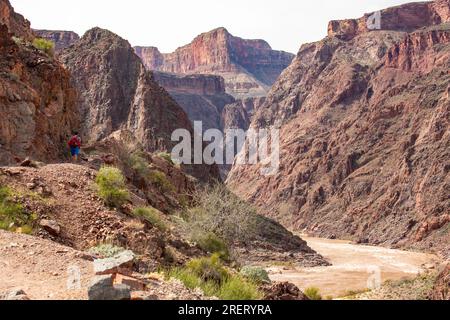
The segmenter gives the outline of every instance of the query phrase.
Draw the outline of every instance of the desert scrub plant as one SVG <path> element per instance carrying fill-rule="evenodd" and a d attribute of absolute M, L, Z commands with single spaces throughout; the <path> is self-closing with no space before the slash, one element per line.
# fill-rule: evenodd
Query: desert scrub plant
<path fill-rule="evenodd" d="M 243 243 L 251 239 L 256 235 L 257 215 L 254 208 L 231 193 L 223 185 L 217 184 L 198 191 L 194 195 L 194 200 L 195 206 L 185 211 L 182 215 L 186 223 L 186 229 L 189 233 L 191 238 L 195 240 L 199 234 L 206 234 L 210 233 L 214 234 L 229 246 L 238 241 Z"/>
<path fill-rule="evenodd" d="M 304 294 L 311 300 L 322 300 L 322 295 L 321 297 L 320 291 L 318 288 L 314 287 L 309 287 L 305 289 Z"/>
<path fill-rule="evenodd" d="M 154 170 L 149 172 L 148 176 L 149 182 L 157 187 L 160 191 L 165 192 L 175 192 L 175 188 L 172 184 L 167 178 L 164 172 L 158 171 L 159 170 Z"/>
<path fill-rule="evenodd" d="M 229 277 L 229 273 L 222 264 L 219 255 L 215 254 L 208 258 L 199 258 L 190 260 L 186 265 L 188 269 L 202 280 L 202 281 L 207 282 L 211 281 L 219 285 L 225 281 Z"/>
<path fill-rule="evenodd" d="M 171 155 L 169 153 L 165 152 L 162 152 L 158 153 L 158 156 L 163 159 L 165 160 L 172 165 L 175 165 L 174 161 L 172 159 Z"/>
<path fill-rule="evenodd" d="M 262 295 L 255 284 L 247 281 L 239 276 L 235 276 L 228 278 L 225 282 L 220 288 L 218 293 L 218 297 L 223 300 L 258 300 L 262 299 Z"/>
<path fill-rule="evenodd" d="M 191 289 L 200 288 L 204 292 L 206 296 L 215 296 L 223 300 L 257 300 L 262 298 L 262 294 L 258 289 L 257 285 L 247 280 L 243 277 L 235 274 L 227 270 L 222 264 L 218 255 L 214 255 L 209 258 L 202 258 L 190 260 L 185 267 L 173 268 L 166 272 L 166 277 L 178 279 L 187 287 Z"/>
<path fill-rule="evenodd" d="M 121 252 L 125 251 L 125 249 L 124 248 L 107 243 L 102 243 L 93 247 L 88 250 L 88 253 L 99 256 L 103 258 L 109 258 L 114 256 Z"/>
<path fill-rule="evenodd" d="M 137 208 L 133 210 L 133 215 L 134 215 L 143 219 L 147 221 L 155 227 L 159 229 L 161 231 L 167 231 L 168 227 L 167 226 L 164 222 L 162 218 L 162 213 L 158 210 L 152 207 L 144 207 L 140 208 Z"/>
<path fill-rule="evenodd" d="M 134 151 L 130 156 L 128 160 L 128 165 L 140 178 L 147 179 L 148 176 L 150 172 L 149 165 L 147 161 L 143 152 L 141 151 Z"/>
<path fill-rule="evenodd" d="M 220 258 L 227 262 L 230 258 L 230 254 L 229 249 L 226 243 L 216 235 L 210 231 L 206 233 L 199 233 L 192 237 L 192 240 L 202 249 L 207 252 L 211 254 L 218 254 Z"/>
<path fill-rule="evenodd" d="M 99 197 L 104 201 L 107 206 L 112 207 L 119 208 L 126 203 L 129 197 L 129 193 L 126 187 L 125 179 L 122 173 L 119 169 L 114 167 L 104 166 L 99 171 L 96 178 L 96 183 Z"/>
<path fill-rule="evenodd" d="M 33 46 L 37 49 L 44 52 L 45 53 L 49 56 L 53 56 L 54 54 L 54 50 L 55 44 L 51 41 L 46 39 L 40 38 L 35 38 L 33 41 Z"/>
<path fill-rule="evenodd" d="M 7 230 L 7 231 L 31 234 L 33 231 L 34 224 L 37 218 L 36 214 L 27 212 L 20 203 L 18 203 L 12 199 L 13 195 L 13 191 L 9 187 L 0 186 L 0 229 Z"/>
<path fill-rule="evenodd" d="M 264 268 L 259 267 L 245 266 L 240 270 L 240 274 L 247 279 L 258 285 L 263 284 L 269 284 L 272 282 L 271 281 L 267 272 Z"/>

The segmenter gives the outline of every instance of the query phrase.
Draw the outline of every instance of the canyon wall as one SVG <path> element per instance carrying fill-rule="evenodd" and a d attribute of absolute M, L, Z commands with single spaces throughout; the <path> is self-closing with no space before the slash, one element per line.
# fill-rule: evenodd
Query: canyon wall
<path fill-rule="evenodd" d="M 42 161 L 52 161 L 67 158 L 67 150 L 66 143 L 73 130 L 77 128 L 79 120 L 76 102 L 76 90 L 70 82 L 70 74 L 52 57 L 32 46 L 27 40 L 31 40 L 33 36 L 28 23 L 22 16 L 15 13 L 7 1 L 0 1 L 0 8 L 0 71 L 0 165 L 13 164 L 27 157 Z"/>
<path fill-rule="evenodd" d="M 224 77 L 227 92 L 237 98 L 264 96 L 284 68 L 288 67 L 294 55 L 285 52 L 272 50 L 268 43 L 263 40 L 247 40 L 232 36 L 225 28 L 219 28 L 198 36 L 188 45 L 178 48 L 175 52 L 166 54 L 162 53 L 155 47 L 135 47 L 136 51 L 148 69 L 180 74 L 215 74 Z"/>
<path fill-rule="evenodd" d="M 260 166 L 234 166 L 228 178 L 227 184 L 237 194 L 253 202 L 268 215 L 277 219 L 290 228 L 325 237 L 350 238 L 363 243 L 382 244 L 398 247 L 412 247 L 438 251 L 449 257 L 450 193 L 450 99 L 450 28 L 445 16 L 450 7 L 450 0 L 441 0 L 429 3 L 414 3 L 382 11 L 382 17 L 387 16 L 387 21 L 382 20 L 382 30 L 366 32 L 333 33 L 321 41 L 303 45 L 294 61 L 283 73 L 270 91 L 266 100 L 253 117 L 251 127 L 262 128 L 275 125 L 280 128 L 280 167 L 275 175 L 268 177 L 260 176 Z M 333 22 L 333 30 L 345 30 L 347 21 Z M 417 22 L 405 27 L 402 22 L 405 17 Z"/>

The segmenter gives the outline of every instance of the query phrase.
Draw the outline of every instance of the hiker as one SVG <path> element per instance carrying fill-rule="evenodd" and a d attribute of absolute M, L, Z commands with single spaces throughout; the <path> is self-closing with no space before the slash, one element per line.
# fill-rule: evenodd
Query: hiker
<path fill-rule="evenodd" d="M 79 133 L 75 131 L 72 136 L 68 143 L 69 147 L 70 147 L 70 151 L 73 163 L 74 162 L 78 162 L 78 157 L 80 152 L 81 144 L 81 139 L 78 134 Z"/>

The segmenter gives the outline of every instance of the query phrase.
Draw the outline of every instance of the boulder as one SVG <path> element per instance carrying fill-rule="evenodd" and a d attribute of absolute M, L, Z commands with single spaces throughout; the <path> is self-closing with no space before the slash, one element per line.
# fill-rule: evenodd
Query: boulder
<path fill-rule="evenodd" d="M 117 284 L 121 284 L 129 286 L 133 291 L 144 291 L 146 287 L 145 283 L 135 278 L 128 276 L 120 274 L 116 274 L 114 279 L 114 283 Z"/>
<path fill-rule="evenodd" d="M 15 289 L 10 291 L 3 293 L 5 294 L 0 294 L 0 300 L 10 300 L 8 301 L 17 300 L 30 300 L 26 293 L 22 290 L 20 289 Z"/>
<path fill-rule="evenodd" d="M 131 291 L 129 286 L 122 284 L 113 285 L 113 275 L 101 275 L 93 278 L 91 285 L 88 290 L 88 294 L 89 300 L 131 300 Z"/>
<path fill-rule="evenodd" d="M 264 300 L 310 300 L 306 296 L 298 287 L 291 283 L 287 282 L 280 282 L 282 283 L 277 283 L 271 286 L 264 287 L 265 295 Z"/>
<path fill-rule="evenodd" d="M 51 234 L 56 236 L 60 234 L 61 230 L 61 228 L 57 222 L 53 220 L 42 219 L 41 221 L 40 219 L 39 225 L 45 230 Z"/>
<path fill-rule="evenodd" d="M 94 270 L 96 275 L 103 275 L 121 273 L 121 274 L 130 275 L 132 272 L 135 257 L 132 251 L 127 250 L 122 252 L 121 252 L 111 258 L 102 259 L 98 259 L 94 261 Z"/>

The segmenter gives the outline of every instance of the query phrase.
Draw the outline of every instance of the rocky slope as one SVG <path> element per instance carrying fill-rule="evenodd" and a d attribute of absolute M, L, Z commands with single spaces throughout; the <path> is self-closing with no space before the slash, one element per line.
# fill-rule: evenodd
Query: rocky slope
<path fill-rule="evenodd" d="M 98 28 L 90 29 L 78 42 L 61 52 L 60 59 L 71 73 L 80 95 L 79 103 L 82 121 L 82 134 L 87 144 L 104 139 L 116 131 L 124 129 L 130 131 L 146 151 L 170 151 L 176 143 L 171 141 L 172 131 L 182 128 L 192 130 L 191 124 L 186 114 L 166 91 L 156 83 L 151 72 L 147 71 L 129 43 L 111 32 Z M 185 168 L 197 178 L 206 179 L 218 177 L 218 169 L 214 166 L 208 166 L 198 165 Z"/>
<path fill-rule="evenodd" d="M 72 130 L 78 126 L 78 118 L 76 102 L 76 90 L 70 83 L 70 75 L 55 59 L 38 50 L 25 40 L 31 38 L 31 30 L 27 29 L 28 23 L 19 15 L 15 14 L 7 2 L 1 1 L 1 21 L 8 23 L 0 25 L 0 81 L 0 164 L 14 163 L 28 156 L 43 161 L 50 161 L 66 157 L 66 140 L 70 135 Z M 12 39 L 13 35 L 22 39 Z"/>
<path fill-rule="evenodd" d="M 361 24 L 364 19 L 332 22 L 329 36 L 319 42 L 303 45 L 294 61 L 283 73 L 254 117 L 252 127 L 281 126 L 281 163 L 278 173 L 271 177 L 259 176 L 259 166 L 236 166 L 229 175 L 228 184 L 236 193 L 260 206 L 266 213 L 293 228 L 328 237 L 349 238 L 362 242 L 436 250 L 448 257 L 450 210 L 449 195 L 450 95 L 450 26 L 447 22 L 450 0 L 440 0 L 429 3 L 409 4 L 381 11 L 382 30 L 370 31 L 352 26 Z M 404 20 L 410 21 L 409 25 L 402 24 Z"/>
<path fill-rule="evenodd" d="M 36 30 L 32 30 L 36 36 L 52 41 L 55 45 L 55 49 L 56 53 L 60 53 L 59 52 L 75 43 L 79 39 L 79 35 L 72 31 L 66 31 L 44 30 Z"/>
<path fill-rule="evenodd" d="M 21 15 L 15 12 L 14 9 L 11 5 L 8 0 L 0 0 L 0 24 L 6 25 L 9 31 L 17 37 L 21 38 L 28 41 L 32 40 L 34 37 L 34 35 L 30 28 L 30 22 Z"/>
<path fill-rule="evenodd" d="M 148 69 L 181 74 L 214 74 L 222 76 L 225 80 L 227 92 L 237 98 L 257 96 L 264 96 L 284 68 L 288 66 L 294 55 L 285 52 L 272 50 L 268 43 L 262 40 L 248 40 L 235 37 L 224 28 L 219 28 L 198 36 L 189 44 L 178 49 L 172 53 L 166 54 L 160 53 L 158 49 L 153 47 L 139 47 L 134 48 Z"/>

